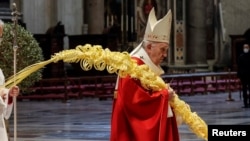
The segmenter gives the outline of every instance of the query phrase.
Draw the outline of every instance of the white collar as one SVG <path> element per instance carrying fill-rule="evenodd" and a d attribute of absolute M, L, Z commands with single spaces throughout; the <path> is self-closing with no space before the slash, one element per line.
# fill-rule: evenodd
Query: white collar
<path fill-rule="evenodd" d="M 130 54 L 132 57 L 136 57 L 142 60 L 145 64 L 149 66 L 149 67 L 155 74 L 160 75 L 164 74 L 164 70 L 159 66 L 155 65 L 150 58 L 142 46 L 142 44 L 140 44 L 136 47 L 135 51 L 134 51 Z"/>

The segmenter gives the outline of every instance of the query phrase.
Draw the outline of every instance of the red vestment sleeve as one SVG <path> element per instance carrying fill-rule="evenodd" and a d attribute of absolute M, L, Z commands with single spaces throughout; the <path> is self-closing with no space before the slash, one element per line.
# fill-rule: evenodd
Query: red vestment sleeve
<path fill-rule="evenodd" d="M 11 103 L 12 105 L 13 99 L 10 95 L 8 98 L 8 102 L 9 106 Z"/>
<path fill-rule="evenodd" d="M 168 109 L 168 94 L 167 90 L 163 90 L 156 92 L 152 93 L 146 90 L 141 86 L 139 81 L 131 78 L 129 77 L 119 79 L 118 91 L 117 92 L 117 97 L 114 101 L 113 106 L 113 110 L 111 124 L 111 135 L 110 140 L 113 141 L 179 141 L 178 131 L 176 122 L 175 117 L 167 117 Z"/>

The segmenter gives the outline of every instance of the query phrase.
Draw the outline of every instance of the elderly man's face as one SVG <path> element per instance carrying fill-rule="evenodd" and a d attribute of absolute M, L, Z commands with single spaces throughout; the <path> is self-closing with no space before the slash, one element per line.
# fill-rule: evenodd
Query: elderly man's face
<path fill-rule="evenodd" d="M 169 46 L 168 43 L 154 42 L 150 44 L 147 44 L 149 45 L 145 48 L 147 48 L 147 52 L 152 61 L 155 65 L 160 65 L 167 56 L 168 46 Z"/>

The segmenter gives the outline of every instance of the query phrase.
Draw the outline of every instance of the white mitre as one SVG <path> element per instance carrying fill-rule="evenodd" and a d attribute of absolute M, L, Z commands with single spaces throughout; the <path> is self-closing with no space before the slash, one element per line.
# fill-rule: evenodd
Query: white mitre
<path fill-rule="evenodd" d="M 144 38 L 143 40 L 151 41 L 156 42 L 162 42 L 169 43 L 170 37 L 171 26 L 172 18 L 172 14 L 170 9 L 167 14 L 161 19 L 157 21 L 154 8 L 152 8 L 149 14 L 148 19 L 147 25 L 145 31 Z M 164 73 L 163 69 L 159 66 L 158 66 L 153 63 L 148 55 L 143 48 L 142 45 L 143 42 L 141 42 L 130 54 L 131 56 L 140 58 L 144 63 L 148 65 L 153 72 L 158 75 L 160 75 Z M 118 80 L 117 83 L 118 85 Z"/>
<path fill-rule="evenodd" d="M 3 86 L 5 82 L 5 78 L 1 69 L 0 69 L 0 86 Z M 0 19 L 0 38 L 2 37 L 2 34 L 3 34 L 3 26 L 4 26 L 4 22 Z M 1 40 L 1 39 L 0 39 Z M 0 41 L 1 42 L 1 41 Z"/>
<path fill-rule="evenodd" d="M 145 30 L 144 39 L 142 39 L 146 41 L 161 42 L 167 43 L 169 44 L 171 28 L 172 16 L 171 10 L 169 10 L 167 14 L 161 19 L 157 21 L 154 8 L 152 8 L 149 14 L 148 19 L 147 25 Z M 130 54 L 131 56 L 139 58 L 146 64 L 150 67 L 150 69 L 158 75 L 160 75 L 164 73 L 163 69 L 159 66 L 155 65 L 151 60 L 143 48 L 142 43 L 144 42 L 141 42 Z"/>
<path fill-rule="evenodd" d="M 0 70 L 0 93 L 1 93 L 3 92 L 3 89 L 2 89 L 4 86 L 5 78 L 1 69 Z M 6 104 L 2 98 L 0 94 L 0 115 L 3 113 L 4 109 L 5 107 L 6 109 Z M 1 128 L 1 124 L 0 122 L 0 126 Z"/>
<path fill-rule="evenodd" d="M 169 43 L 170 37 L 171 27 L 172 17 L 172 13 L 170 9 L 167 14 L 161 19 L 157 21 L 155 14 L 155 12 L 154 8 L 152 8 L 149 14 L 148 21 L 145 31 L 144 38 L 144 40 L 152 41 L 157 42 L 164 42 Z"/>
<path fill-rule="evenodd" d="M 5 82 L 5 78 L 1 69 L 0 70 L 0 86 L 4 86 Z"/>

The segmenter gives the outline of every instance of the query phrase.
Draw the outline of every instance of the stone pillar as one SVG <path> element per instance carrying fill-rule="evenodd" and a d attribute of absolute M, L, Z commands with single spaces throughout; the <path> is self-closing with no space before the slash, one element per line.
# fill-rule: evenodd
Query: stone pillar
<path fill-rule="evenodd" d="M 57 15 L 56 1 L 46 0 L 41 0 L 43 1 L 37 0 L 24 0 L 26 1 L 21 1 L 23 2 L 22 6 L 22 11 L 24 22 L 25 23 L 27 28 L 31 33 L 40 34 L 44 34 L 50 27 L 55 25 L 57 21 L 56 15 Z"/>
<path fill-rule="evenodd" d="M 58 3 L 58 21 L 61 21 L 62 23 L 65 27 L 65 33 L 71 35 L 80 35 L 82 34 L 83 18 L 83 1 L 81 0 L 59 0 Z"/>
<path fill-rule="evenodd" d="M 185 0 L 177 0 L 179 1 L 174 1 L 174 12 L 173 16 L 175 20 L 173 20 L 173 24 L 174 26 L 173 30 L 174 35 L 173 40 L 174 38 L 174 46 L 173 50 L 174 56 L 174 63 L 176 66 L 180 65 L 178 66 L 184 65 L 186 59 L 185 52 L 185 37 L 186 39 L 185 33 L 186 35 L 185 28 L 185 20 L 186 22 L 185 15 Z"/>
<path fill-rule="evenodd" d="M 187 37 L 186 42 L 187 40 L 186 50 L 187 60 L 187 64 L 195 65 L 197 69 L 198 68 L 201 68 L 208 67 L 207 63 L 206 44 L 206 8 L 205 1 L 201 0 L 188 0 L 187 5 L 187 25 L 186 23 L 187 31 Z"/>
<path fill-rule="evenodd" d="M 48 11 L 49 15 L 50 15 L 48 21 L 49 19 L 48 24 L 51 26 L 49 27 L 54 26 L 57 24 L 58 20 L 58 6 L 57 6 L 60 1 L 56 0 L 52 0 L 48 2 L 46 6 L 46 10 Z"/>
<path fill-rule="evenodd" d="M 88 24 L 88 34 L 102 34 L 102 33 L 104 29 L 104 0 L 85 0 L 85 18 L 86 18 L 85 23 Z"/>

